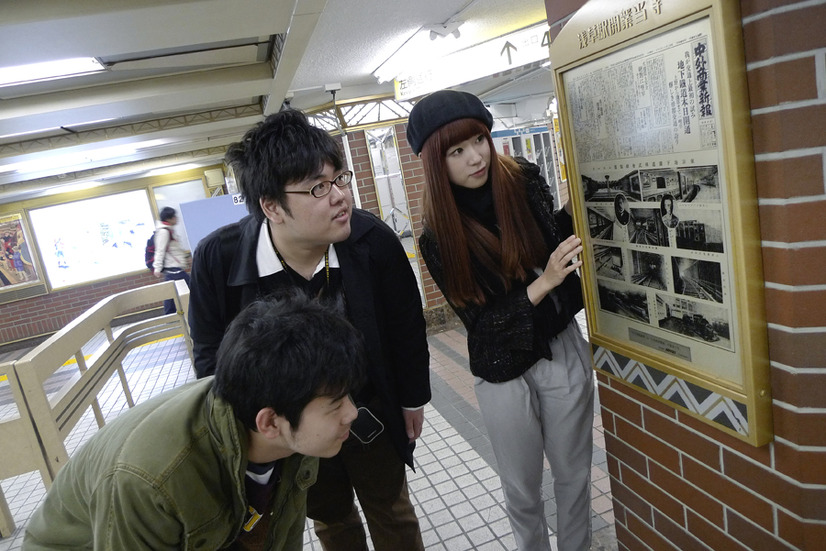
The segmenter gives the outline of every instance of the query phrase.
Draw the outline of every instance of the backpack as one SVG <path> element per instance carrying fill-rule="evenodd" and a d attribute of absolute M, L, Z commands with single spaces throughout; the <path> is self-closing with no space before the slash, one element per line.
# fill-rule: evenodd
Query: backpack
<path fill-rule="evenodd" d="M 153 232 L 152 236 L 147 240 L 145 250 L 145 263 L 148 269 L 152 272 L 154 272 L 155 246 L 155 232 Z"/>

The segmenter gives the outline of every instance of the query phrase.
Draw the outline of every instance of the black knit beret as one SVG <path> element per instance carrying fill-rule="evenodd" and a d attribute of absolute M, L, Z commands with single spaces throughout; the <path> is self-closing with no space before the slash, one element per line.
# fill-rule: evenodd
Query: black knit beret
<path fill-rule="evenodd" d="M 426 140 L 437 130 L 448 123 L 465 118 L 475 118 L 485 123 L 489 130 L 493 126 L 493 117 L 478 97 L 466 92 L 450 90 L 441 90 L 428 95 L 415 104 L 409 115 L 408 124 L 406 133 L 408 142 L 416 156 L 420 153 Z"/>

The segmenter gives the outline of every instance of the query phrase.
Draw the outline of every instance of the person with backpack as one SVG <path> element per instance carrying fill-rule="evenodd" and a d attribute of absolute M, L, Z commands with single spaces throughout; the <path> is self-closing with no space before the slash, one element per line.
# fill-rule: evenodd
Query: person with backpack
<path fill-rule="evenodd" d="M 160 219 L 156 226 L 154 237 L 155 252 L 152 265 L 153 273 L 159 279 L 163 277 L 166 281 L 183 280 L 190 286 L 190 277 L 186 270 L 189 269 L 191 254 L 181 246 L 180 242 L 176 237 L 173 229 L 177 222 L 176 209 L 166 206 L 160 212 Z M 164 314 L 170 314 L 176 311 L 174 299 L 166 299 L 164 303 Z"/>

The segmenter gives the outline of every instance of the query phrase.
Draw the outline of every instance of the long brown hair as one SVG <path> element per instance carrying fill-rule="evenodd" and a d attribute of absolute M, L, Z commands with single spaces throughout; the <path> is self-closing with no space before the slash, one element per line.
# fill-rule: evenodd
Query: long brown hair
<path fill-rule="evenodd" d="M 475 258 L 486 270 L 498 278 L 502 287 L 508 291 L 513 280 L 524 281 L 529 271 L 538 266 L 543 267 L 548 257 L 548 250 L 539 228 L 529 208 L 525 188 L 521 182 L 522 172 L 518 164 L 511 158 L 497 154 L 489 131 L 485 124 L 475 119 L 465 118 L 446 124 L 428 138 L 421 152 L 427 183 L 424 194 L 424 223 L 434 233 L 444 267 L 446 288 L 442 291 L 454 305 L 461 307 L 470 303 L 485 304 L 485 290 L 491 290 L 489 285 L 473 273 L 471 258 Z M 493 202 L 500 233 L 499 238 L 474 219 L 460 212 L 456 204 L 447 174 L 446 152 L 452 145 L 481 134 L 485 136 L 491 151 L 489 178 L 492 188 Z"/>

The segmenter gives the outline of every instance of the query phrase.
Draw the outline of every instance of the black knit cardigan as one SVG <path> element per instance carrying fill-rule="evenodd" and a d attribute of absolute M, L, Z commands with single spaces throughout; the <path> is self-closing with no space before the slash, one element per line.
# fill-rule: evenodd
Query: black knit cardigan
<path fill-rule="evenodd" d="M 513 281 L 508 293 L 486 293 L 486 303 L 481 306 L 474 304 L 458 308 L 445 296 L 467 329 L 470 367 L 473 374 L 489 382 L 504 382 L 518 377 L 543 357 L 551 360 L 550 341 L 568 325 L 583 305 L 580 281 L 574 272 L 535 307 L 527 296 L 527 286 L 538 277 L 530 272 L 527 282 Z M 558 244 L 573 233 L 573 221 L 564 209 L 554 212 L 553 197 L 537 166 L 520 157 L 516 159 L 523 171 L 528 203 L 542 233 L 549 251 L 555 250 Z M 433 279 L 444 293 L 445 273 L 436 238 L 425 222 L 424 230 L 419 239 L 420 250 Z M 473 258 L 474 270 L 480 270 L 479 265 Z M 552 294 L 556 296 L 559 309 L 554 302 Z"/>

